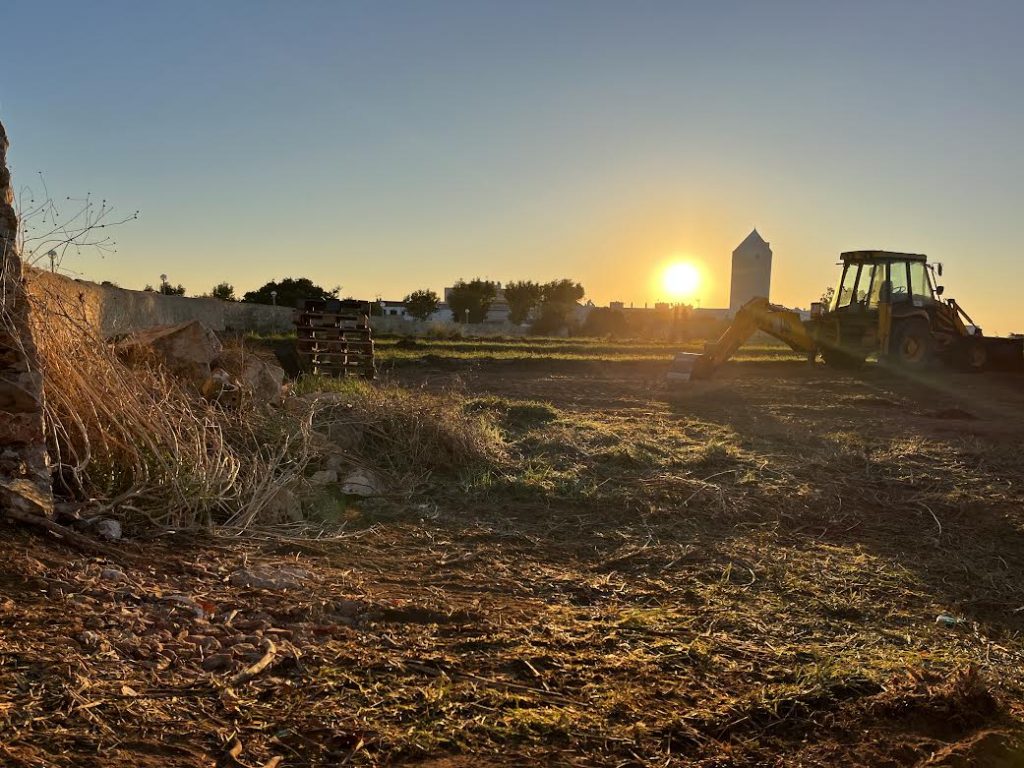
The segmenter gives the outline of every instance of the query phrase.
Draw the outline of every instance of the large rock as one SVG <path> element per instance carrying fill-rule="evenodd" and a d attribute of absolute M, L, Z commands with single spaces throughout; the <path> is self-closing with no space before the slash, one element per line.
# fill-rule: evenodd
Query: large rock
<path fill-rule="evenodd" d="M 280 367 L 253 353 L 240 348 L 233 348 L 221 352 L 214 361 L 214 365 L 230 374 L 243 390 L 251 394 L 256 400 L 264 402 L 277 402 L 281 400 L 285 371 Z"/>
<path fill-rule="evenodd" d="M 341 489 L 343 494 L 368 497 L 380 495 L 382 491 L 379 479 L 373 472 L 365 469 L 358 469 L 351 472 L 343 479 Z"/>
<path fill-rule="evenodd" d="M 212 362 L 222 353 L 222 345 L 215 333 L 199 321 L 190 321 L 181 324 L 149 328 L 132 334 L 117 343 L 118 349 L 131 355 L 153 354 L 170 370 L 180 375 L 201 383 L 210 378 Z"/>

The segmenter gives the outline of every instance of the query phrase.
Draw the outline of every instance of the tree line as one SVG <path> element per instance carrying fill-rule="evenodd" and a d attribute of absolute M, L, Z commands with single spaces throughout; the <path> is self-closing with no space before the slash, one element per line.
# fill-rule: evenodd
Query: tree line
<path fill-rule="evenodd" d="M 480 323 L 484 321 L 500 290 L 509 308 L 509 322 L 520 325 L 531 320 L 536 330 L 556 330 L 567 323 L 573 307 L 585 296 L 585 290 L 581 284 L 568 278 L 542 283 L 531 281 L 511 281 L 502 289 L 493 281 L 476 278 L 469 280 L 459 279 L 448 292 L 448 307 L 455 322 Z M 416 319 L 425 320 L 436 312 L 442 300 L 434 291 L 422 288 L 407 295 L 404 300 L 407 312 Z"/>
<path fill-rule="evenodd" d="M 287 307 L 296 307 L 301 302 L 307 300 L 324 300 L 339 297 L 340 286 L 329 290 L 316 284 L 307 278 L 289 278 L 278 281 L 269 281 L 256 290 L 247 292 L 239 299 L 235 293 L 234 286 L 226 281 L 216 284 L 207 294 L 201 294 L 200 298 L 214 298 L 227 301 L 239 301 L 269 305 L 274 304 Z M 164 277 L 157 288 L 147 284 L 143 291 L 160 293 L 164 295 L 185 295 L 186 290 L 181 284 L 173 285 Z"/>
<path fill-rule="evenodd" d="M 530 321 L 536 331 L 556 331 L 569 321 L 573 307 L 585 296 L 585 290 L 580 283 L 567 278 L 542 283 L 525 280 L 508 282 L 502 290 L 495 281 L 474 278 L 470 280 L 458 279 L 448 293 L 448 307 L 455 322 L 483 323 L 501 290 L 509 309 L 509 322 L 519 325 Z M 324 300 L 339 297 L 340 287 L 328 290 L 306 278 L 289 278 L 278 281 L 272 280 L 255 290 L 247 292 L 239 300 L 246 302 L 293 307 L 306 300 Z M 407 313 L 417 319 L 426 320 L 438 310 L 443 299 L 433 290 L 421 289 L 410 293 L 403 300 Z M 234 286 L 226 281 L 214 286 L 205 296 L 228 301 L 237 301 Z M 158 288 L 147 285 L 144 290 L 168 295 L 185 295 L 185 289 L 181 284 L 173 285 L 163 278 Z"/>

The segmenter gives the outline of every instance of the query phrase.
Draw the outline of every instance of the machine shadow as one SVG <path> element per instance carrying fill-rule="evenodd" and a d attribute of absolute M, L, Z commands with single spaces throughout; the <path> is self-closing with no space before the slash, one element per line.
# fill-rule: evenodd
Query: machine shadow
<path fill-rule="evenodd" d="M 914 574 L 937 608 L 980 623 L 994 634 L 1024 631 L 1024 491 L 1019 481 L 1024 472 L 1024 401 L 1019 376 L 984 376 L 930 372 L 912 376 L 870 365 L 859 371 L 841 374 L 803 363 L 743 362 L 724 367 L 721 379 L 668 395 L 670 411 L 679 418 L 699 417 L 735 431 L 737 441 L 786 482 L 750 490 L 755 498 L 749 522 L 774 524 L 780 537 L 814 546 L 864 547 Z M 818 502 L 810 504 L 798 500 L 800 486 L 811 489 Z"/>

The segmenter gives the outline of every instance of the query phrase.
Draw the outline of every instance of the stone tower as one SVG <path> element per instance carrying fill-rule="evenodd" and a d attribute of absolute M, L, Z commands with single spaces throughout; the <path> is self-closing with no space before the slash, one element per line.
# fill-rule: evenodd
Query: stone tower
<path fill-rule="evenodd" d="M 772 252 L 768 244 L 755 229 L 733 250 L 729 312 L 733 316 L 746 302 L 755 297 L 769 298 L 770 292 Z"/>

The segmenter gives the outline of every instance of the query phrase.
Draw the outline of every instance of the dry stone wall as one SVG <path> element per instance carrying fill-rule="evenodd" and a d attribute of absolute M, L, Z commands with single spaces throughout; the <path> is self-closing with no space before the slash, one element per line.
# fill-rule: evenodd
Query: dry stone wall
<path fill-rule="evenodd" d="M 4 127 L 0 123 L 0 514 L 23 513 L 49 515 L 52 510 L 52 498 L 43 426 L 42 378 L 36 363 L 36 350 L 29 323 L 29 306 L 24 284 L 22 263 L 18 251 L 18 219 L 13 205 L 14 197 L 7 161 L 8 140 Z"/>
<path fill-rule="evenodd" d="M 135 332 L 156 326 L 173 325 L 196 320 L 215 331 L 236 331 L 266 333 L 281 333 L 293 330 L 293 311 L 289 308 L 220 300 L 211 298 L 192 298 L 165 295 L 150 291 L 137 291 L 72 279 L 62 275 L 27 267 L 26 277 L 30 294 L 41 301 L 59 301 L 62 307 L 101 332 L 106 337 Z"/>

